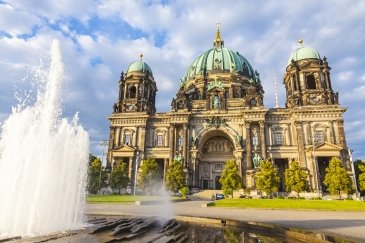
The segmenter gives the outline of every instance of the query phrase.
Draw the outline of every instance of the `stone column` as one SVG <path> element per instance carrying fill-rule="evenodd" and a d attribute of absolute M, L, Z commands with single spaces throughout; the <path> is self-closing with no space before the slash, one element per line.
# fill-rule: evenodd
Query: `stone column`
<path fill-rule="evenodd" d="M 175 124 L 170 124 L 169 131 L 169 140 L 170 154 L 169 163 L 171 164 L 172 161 L 174 157 L 175 153 Z"/>
<path fill-rule="evenodd" d="M 191 162 L 192 166 L 191 164 L 192 172 L 192 183 L 193 187 L 196 187 L 196 174 L 197 170 L 196 169 L 196 155 L 193 155 L 192 153 L 191 158 Z"/>
<path fill-rule="evenodd" d="M 140 151 L 140 157 L 143 158 L 144 158 L 145 149 L 146 135 L 145 137 L 146 130 L 146 126 L 144 125 L 140 125 L 138 129 L 139 129 L 139 137 L 137 145 Z"/>
<path fill-rule="evenodd" d="M 251 152 L 251 136 L 250 131 L 251 121 L 250 123 L 249 121 L 245 123 L 246 129 L 246 143 L 247 159 L 247 163 L 246 168 L 248 169 L 252 169 L 252 165 Z"/>
<path fill-rule="evenodd" d="M 183 155 L 182 155 L 184 159 L 184 167 L 187 167 L 187 160 L 188 158 L 187 159 L 188 152 L 187 154 L 188 142 L 187 144 L 188 140 L 188 133 L 187 124 L 183 124 Z"/>
<path fill-rule="evenodd" d="M 262 157 L 266 159 L 266 149 L 265 132 L 265 126 L 264 121 L 259 121 L 259 125 L 260 129 L 261 151 Z"/>
<path fill-rule="evenodd" d="M 293 144 L 292 140 L 293 141 L 291 126 L 291 125 L 289 122 L 287 125 L 286 123 L 287 129 L 287 133 L 288 141 L 287 145 L 290 146 L 294 145 Z"/>
<path fill-rule="evenodd" d="M 113 147 L 114 139 L 114 129 L 111 125 L 110 127 L 109 142 L 108 146 L 107 159 L 107 166 L 112 166 L 111 164 L 112 158 L 112 154 L 111 150 L 112 152 L 114 145 Z"/>
<path fill-rule="evenodd" d="M 305 158 L 304 144 L 304 140 L 302 128 L 302 122 L 295 122 L 295 123 L 297 138 L 298 145 L 299 157 L 300 166 L 302 167 L 306 167 Z"/>
<path fill-rule="evenodd" d="M 243 173 L 242 165 L 242 157 L 241 156 L 237 156 L 236 159 L 236 164 L 238 165 L 239 173 L 242 178 L 243 174 L 242 171 Z"/>
<path fill-rule="evenodd" d="M 343 154 L 341 150 L 341 154 L 342 160 L 344 162 L 344 166 L 345 164 L 347 170 L 350 170 L 351 168 L 351 166 L 348 154 L 348 150 L 345 135 L 344 126 L 344 121 L 342 120 L 338 120 L 337 122 L 338 126 L 339 138 L 340 144 L 344 152 Z"/>
<path fill-rule="evenodd" d="M 339 139 L 340 145 L 343 149 L 347 149 L 347 147 L 345 135 L 344 128 L 343 124 L 344 124 L 343 120 L 339 120 L 337 121 L 338 129 Z"/>

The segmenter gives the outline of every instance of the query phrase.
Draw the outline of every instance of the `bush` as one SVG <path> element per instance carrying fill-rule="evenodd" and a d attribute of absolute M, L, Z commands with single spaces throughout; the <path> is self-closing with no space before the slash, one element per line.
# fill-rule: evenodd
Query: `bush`
<path fill-rule="evenodd" d="M 184 198 L 186 198 L 189 192 L 189 188 L 185 186 L 186 187 L 182 187 L 180 190 L 180 192 Z"/>
<path fill-rule="evenodd" d="M 320 197 L 312 197 L 314 198 L 310 198 L 310 200 L 322 200 L 322 198 Z"/>

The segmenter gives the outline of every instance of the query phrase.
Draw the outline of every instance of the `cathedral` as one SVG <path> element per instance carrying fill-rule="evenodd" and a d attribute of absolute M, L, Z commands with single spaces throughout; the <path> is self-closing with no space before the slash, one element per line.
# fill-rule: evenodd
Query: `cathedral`
<path fill-rule="evenodd" d="M 301 168 L 308 172 L 308 179 L 312 192 L 321 192 L 325 190 L 323 183 L 326 168 L 331 157 L 339 157 L 350 174 L 351 169 L 344 130 L 343 114 L 347 109 L 340 106 L 338 92 L 334 92 L 331 85 L 330 68 L 327 58 L 322 58 L 315 49 L 303 46 L 301 40 L 299 48 L 295 49 L 288 59 L 283 80 L 286 91 L 286 99 L 285 108 L 265 108 L 263 101 L 264 92 L 259 74 L 242 54 L 225 47 L 219 28 L 217 29 L 212 48 L 204 52 L 193 60 L 184 77 L 177 82 L 177 92 L 171 103 L 171 112 L 156 112 L 155 100 L 158 88 L 151 67 L 142 60 L 131 63 L 125 72 L 121 74 L 119 82 L 119 96 L 113 108 L 113 113 L 107 118 L 111 121 L 107 163 L 110 168 L 121 161 L 127 164 L 132 187 L 134 185 L 139 168 L 144 159 L 154 158 L 163 172 L 162 182 L 171 162 L 176 159 L 183 163 L 187 174 L 187 183 L 190 188 L 209 189 L 221 189 L 219 180 L 226 161 L 233 160 L 237 163 L 246 187 L 255 190 L 254 174 L 258 171 L 261 159 L 270 159 L 277 169 L 282 181 L 278 191 L 285 191 L 284 172 L 293 160 L 299 161 Z"/>

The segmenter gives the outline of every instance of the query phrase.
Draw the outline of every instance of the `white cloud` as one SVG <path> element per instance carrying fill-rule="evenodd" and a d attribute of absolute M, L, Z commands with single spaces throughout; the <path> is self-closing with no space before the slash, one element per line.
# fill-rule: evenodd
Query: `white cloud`
<path fill-rule="evenodd" d="M 350 71 L 344 71 L 338 74 L 338 80 L 345 82 L 350 82 L 353 76 L 353 72 L 352 70 Z"/>
<path fill-rule="evenodd" d="M 38 26 L 35 36 L 27 39 L 0 37 L 0 82 L 3 87 L 0 91 L 1 113 L 6 114 L 9 110 L 2 107 L 14 104 L 13 94 L 14 80 L 19 80 L 29 67 L 38 64 L 40 57 L 46 55 L 52 39 L 57 37 L 61 42 L 66 71 L 65 90 L 65 113 L 71 117 L 76 111 L 80 111 L 80 119 L 89 131 L 93 140 L 108 138 L 108 122 L 105 118 L 111 111 L 117 95 L 117 83 L 121 71 L 125 71 L 130 63 L 139 59 L 139 54 L 143 52 L 145 61 L 151 66 L 158 88 L 157 104 L 159 112 L 169 110 L 172 97 L 178 89 L 178 81 L 186 72 L 189 66 L 198 55 L 212 47 L 212 42 L 215 36 L 215 23 L 221 21 L 221 31 L 227 48 L 240 52 L 260 73 L 265 92 L 265 106 L 274 106 L 273 79 L 272 74 L 276 72 L 281 105 L 284 106 L 285 92 L 282 81 L 288 58 L 294 48 L 298 47 L 297 39 L 303 38 L 306 46 L 314 47 L 323 56 L 327 56 L 331 67 L 332 86 L 334 90 L 339 89 L 341 104 L 350 107 L 346 115 L 345 127 L 351 126 L 351 122 L 362 120 L 357 115 L 362 108 L 358 100 L 365 96 L 363 83 L 365 79 L 364 69 L 365 58 L 361 51 L 365 45 L 365 11 L 365 1 L 355 1 L 350 4 L 346 1 L 312 2 L 304 1 L 234 1 L 229 4 L 224 4 L 220 1 L 173 1 L 162 4 L 157 1 L 113 1 L 71 0 L 38 2 L 22 0 L 20 1 L 8 1 L 4 4 L 0 4 L 0 30 L 15 35 L 32 33 L 33 26 Z M 142 37 L 125 29 L 118 29 L 113 26 L 102 30 L 97 29 L 89 20 L 95 18 L 108 24 L 118 22 L 125 22 L 143 33 Z M 353 147 L 365 144 L 359 139 L 352 139 L 353 132 L 349 131 L 351 136 L 348 142 Z M 162 32 L 164 36 L 163 45 L 155 46 L 155 40 Z M 82 26 L 73 25 L 74 20 L 80 22 Z M 101 62 L 91 66 L 92 60 Z M 115 35 L 120 30 L 126 35 Z M 360 154 L 365 158 L 365 152 Z"/>
<path fill-rule="evenodd" d="M 24 11 L 15 8 L 10 5 L 6 4 L 0 4 L 0 30 L 4 31 L 13 36 L 17 36 L 17 35 L 26 33 L 28 34 L 32 32 L 32 27 L 41 24 L 41 22 L 37 16 L 34 16 Z"/>

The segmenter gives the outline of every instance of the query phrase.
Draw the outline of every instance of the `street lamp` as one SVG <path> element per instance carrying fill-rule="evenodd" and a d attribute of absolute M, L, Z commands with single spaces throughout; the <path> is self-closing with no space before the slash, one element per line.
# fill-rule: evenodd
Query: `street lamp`
<path fill-rule="evenodd" d="M 137 175 L 139 160 L 139 150 L 137 150 L 136 153 L 135 169 L 134 182 L 134 188 L 133 193 L 135 197 L 136 194 L 136 189 L 137 179 Z"/>
<path fill-rule="evenodd" d="M 349 157 L 351 165 L 352 173 L 353 173 L 353 177 L 355 188 L 356 197 L 357 197 L 359 192 L 358 191 L 356 177 L 354 166 L 353 161 L 352 154 L 353 150 L 349 149 L 348 148 Z"/>
<path fill-rule="evenodd" d="M 105 148 L 108 144 L 108 140 L 102 140 L 100 143 L 100 145 L 102 149 L 102 156 L 100 168 L 99 179 L 99 188 L 101 188 L 102 167 L 104 157 L 105 153 Z"/>

